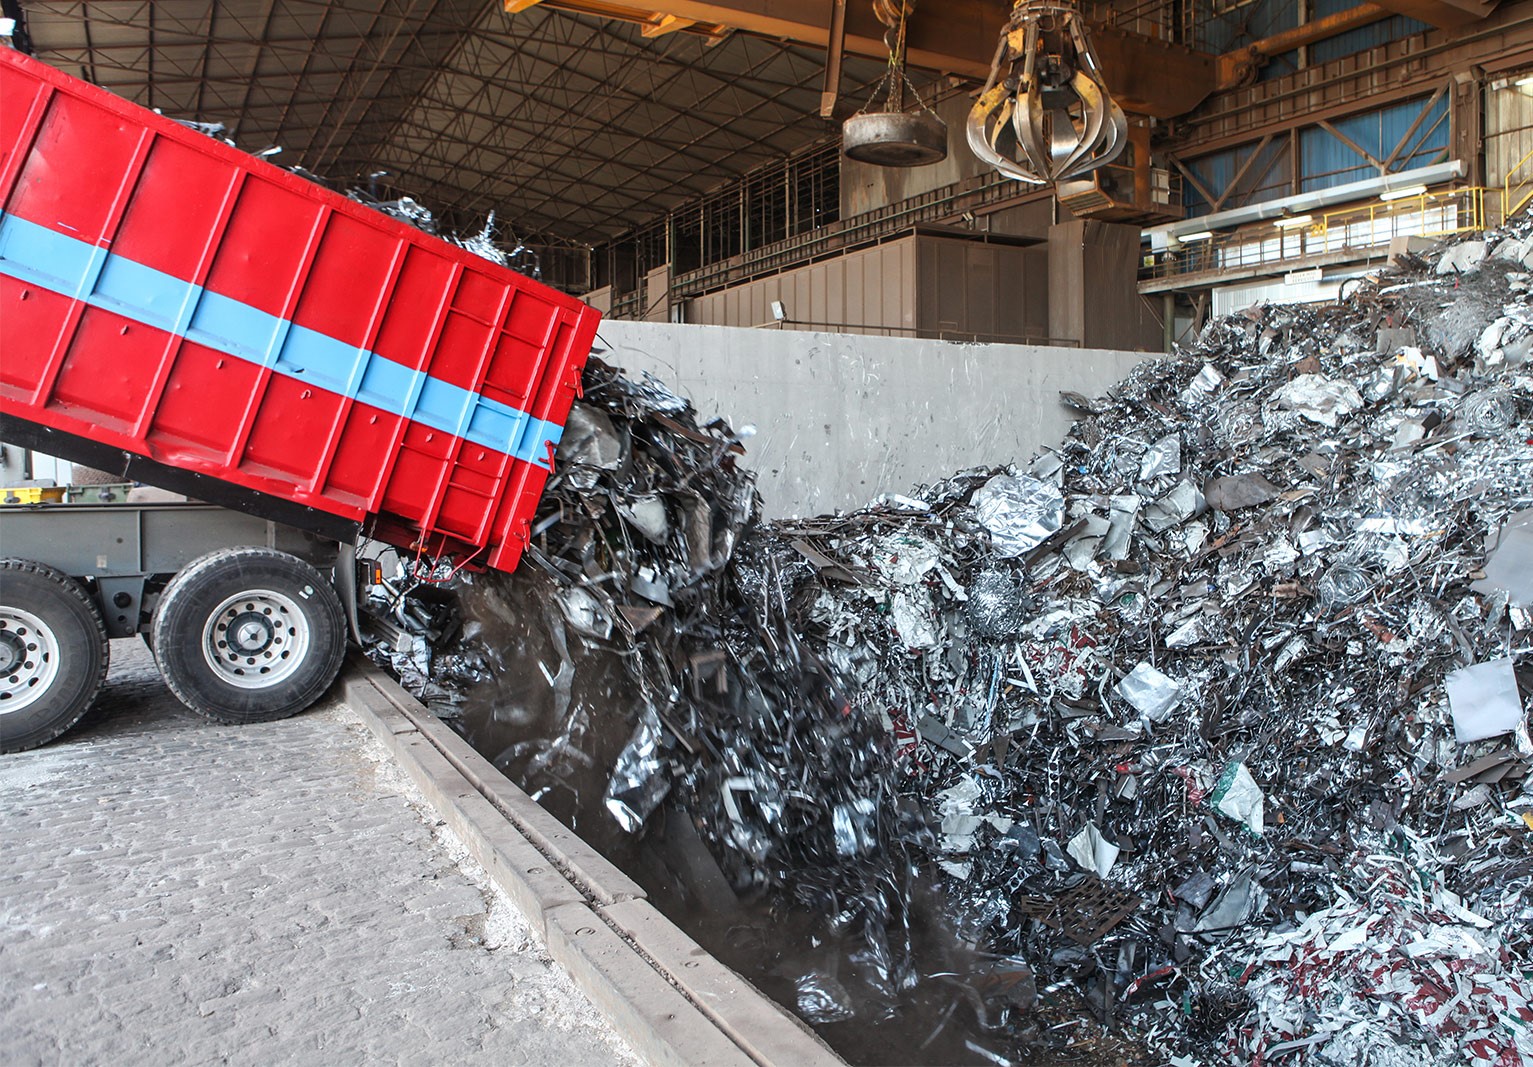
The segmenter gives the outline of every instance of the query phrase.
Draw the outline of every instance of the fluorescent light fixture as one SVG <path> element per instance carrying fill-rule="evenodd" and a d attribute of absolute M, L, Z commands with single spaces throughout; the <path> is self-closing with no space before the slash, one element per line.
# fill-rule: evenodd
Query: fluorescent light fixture
<path fill-rule="evenodd" d="M 1415 185 L 1401 189 L 1386 191 L 1380 195 L 1379 199 L 1385 202 L 1424 195 L 1428 188 L 1424 185 Z"/>
<path fill-rule="evenodd" d="M 1514 87 L 1524 87 L 1533 86 L 1533 74 L 1532 74 L 1521 77 L 1513 82 Z"/>
<path fill-rule="evenodd" d="M 1177 236 L 1177 240 L 1183 243 L 1201 241 L 1206 240 L 1214 236 L 1213 231 L 1198 231 L 1198 232 L 1182 234 Z"/>
<path fill-rule="evenodd" d="M 1276 227 L 1284 229 L 1302 226 L 1311 222 L 1313 218 L 1312 214 L 1305 214 L 1301 215 L 1281 218 L 1273 222 Z"/>

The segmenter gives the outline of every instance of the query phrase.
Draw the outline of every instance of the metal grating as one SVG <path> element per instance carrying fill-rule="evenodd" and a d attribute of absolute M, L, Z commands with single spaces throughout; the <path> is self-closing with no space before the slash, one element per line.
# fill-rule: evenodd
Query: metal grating
<path fill-rule="evenodd" d="M 1094 878 L 1072 889 L 1068 897 L 1020 896 L 1013 901 L 1013 907 L 1019 914 L 1028 915 L 1082 945 L 1093 944 L 1136 911 L 1141 902 L 1139 897 Z"/>

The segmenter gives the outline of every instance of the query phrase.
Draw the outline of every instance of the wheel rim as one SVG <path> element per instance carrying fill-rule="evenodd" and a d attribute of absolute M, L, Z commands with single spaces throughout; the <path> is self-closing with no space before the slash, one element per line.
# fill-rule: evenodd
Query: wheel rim
<path fill-rule="evenodd" d="M 273 590 L 252 589 L 227 598 L 210 615 L 204 627 L 201 644 L 205 661 L 221 681 L 240 689 L 261 689 L 279 684 L 300 669 L 311 642 L 311 628 L 307 617 L 294 600 Z"/>
<path fill-rule="evenodd" d="M 60 658 L 58 640 L 52 630 L 37 616 L 15 607 L 0 605 L 0 715 L 21 711 L 43 697 L 51 688 L 58 674 Z"/>

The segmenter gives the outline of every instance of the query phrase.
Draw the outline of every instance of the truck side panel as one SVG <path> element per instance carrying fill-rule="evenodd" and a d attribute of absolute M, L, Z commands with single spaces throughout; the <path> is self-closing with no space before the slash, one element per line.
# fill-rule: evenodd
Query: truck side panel
<path fill-rule="evenodd" d="M 0 50 L 0 337 L 0 413 L 349 520 L 405 547 L 456 552 L 507 570 L 517 563 L 596 329 L 598 314 L 570 298 L 16 53 Z"/>

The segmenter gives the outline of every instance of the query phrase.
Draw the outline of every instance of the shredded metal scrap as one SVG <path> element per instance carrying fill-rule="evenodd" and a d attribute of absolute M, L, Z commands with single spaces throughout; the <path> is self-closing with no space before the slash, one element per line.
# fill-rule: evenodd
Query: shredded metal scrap
<path fill-rule="evenodd" d="M 858 1060 L 1018 1062 L 1041 1051 L 1076 1062 L 1376 1064 L 1533 1064 L 1527 976 L 1533 961 L 1533 805 L 1527 713 L 1533 618 L 1523 566 L 1533 489 L 1533 225 L 1523 224 L 1394 269 L 1330 307 L 1263 307 L 1210 323 L 1190 352 L 1144 364 L 1108 397 L 1074 402 L 1084 415 L 1064 443 L 1021 469 L 976 469 L 853 514 L 762 524 L 727 425 L 699 426 L 685 401 L 594 364 L 518 582 L 550 583 L 557 609 L 522 613 L 553 630 L 576 695 L 538 658 L 558 711 L 499 761 L 532 790 L 578 792 L 575 750 L 601 786 L 569 816 L 666 841 L 693 841 L 689 898 L 724 910 L 752 900 L 774 915 L 764 985 L 835 1039 L 860 1022 L 884 1026 L 882 1039 L 838 1044 Z M 626 685 L 621 727 L 590 728 L 615 689 L 580 697 L 596 649 Z M 524 678 L 528 660 L 477 640 L 454 653 Z M 922 943 L 941 923 L 926 909 L 931 886 L 952 933 L 941 951 Z M 475 577 L 464 598 L 494 604 L 496 579 Z M 503 693 L 488 701 L 500 722 L 528 718 Z"/>

